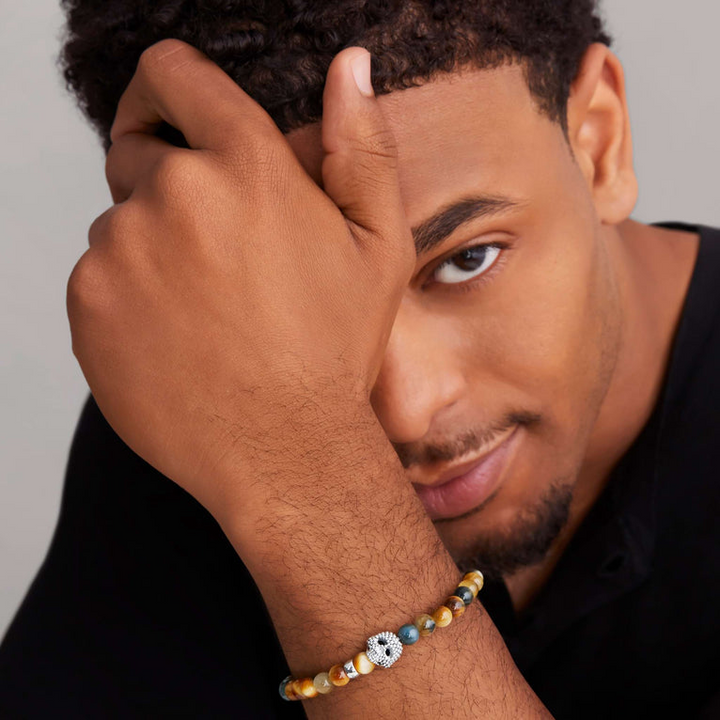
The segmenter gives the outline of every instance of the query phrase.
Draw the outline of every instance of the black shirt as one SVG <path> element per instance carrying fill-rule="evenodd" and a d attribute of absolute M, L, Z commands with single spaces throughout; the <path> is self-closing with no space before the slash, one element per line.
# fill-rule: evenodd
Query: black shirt
<path fill-rule="evenodd" d="M 89 397 L 76 431 L 69 460 L 59 519 L 49 552 L 0 647 L 0 718 L 305 718 L 301 703 L 282 701 L 277 683 L 289 672 L 263 600 L 246 568 L 211 516 L 190 496 L 139 458 L 116 436 Z M 554 573 L 521 622 L 517 621 L 504 583 L 488 583 L 480 596 L 525 677 L 556 718 L 720 718 L 720 355 L 720 230 L 667 223 L 701 233 L 699 252 L 660 399 L 641 434 L 613 472 L 607 486 L 567 548 Z"/>

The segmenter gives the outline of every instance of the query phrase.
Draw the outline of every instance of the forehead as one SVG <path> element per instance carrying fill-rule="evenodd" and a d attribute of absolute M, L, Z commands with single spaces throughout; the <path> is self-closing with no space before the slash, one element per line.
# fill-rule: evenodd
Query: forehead
<path fill-rule="evenodd" d="M 449 204 L 463 195 L 484 192 L 514 197 L 530 191 L 528 184 L 548 162 L 548 154 L 563 146 L 564 140 L 560 126 L 540 113 L 530 93 L 521 66 L 510 65 L 491 70 L 468 69 L 441 75 L 422 86 L 394 92 L 377 99 L 394 134 L 398 149 L 398 171 L 406 214 L 411 225 L 421 222 L 432 209 Z M 322 154 L 319 123 L 292 132 L 286 137 L 309 174 L 319 183 Z"/>

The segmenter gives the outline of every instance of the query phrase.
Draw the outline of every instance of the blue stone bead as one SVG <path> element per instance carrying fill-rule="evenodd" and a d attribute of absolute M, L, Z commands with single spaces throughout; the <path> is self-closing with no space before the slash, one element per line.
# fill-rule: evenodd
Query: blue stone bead
<path fill-rule="evenodd" d="M 400 628 L 397 634 L 400 640 L 403 645 L 411 645 L 417 642 L 420 636 L 418 629 L 412 624 L 406 624 Z"/>
<path fill-rule="evenodd" d="M 285 688 L 289 681 L 291 680 L 292 676 L 288 675 L 280 684 L 279 689 L 279 693 L 283 700 L 290 701 L 290 700 L 285 693 Z"/>
<path fill-rule="evenodd" d="M 452 595 L 456 596 L 461 598 L 465 604 L 467 606 L 471 604 L 474 598 L 473 592 L 467 587 L 463 586 L 459 586 L 453 591 Z"/>

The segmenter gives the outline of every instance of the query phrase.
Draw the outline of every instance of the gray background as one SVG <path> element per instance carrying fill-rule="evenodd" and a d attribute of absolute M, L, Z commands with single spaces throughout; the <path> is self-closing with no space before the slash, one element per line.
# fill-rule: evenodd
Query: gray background
<path fill-rule="evenodd" d="M 62 20 L 56 0 L 36 0 L 20 3 L 0 0 L 0 137 L 2 141 L 2 171 L 0 175 L 0 374 L 0 636 L 4 632 L 46 553 L 55 526 L 69 444 L 87 388 L 72 354 L 64 304 L 66 278 L 86 245 L 87 227 L 112 202 L 104 183 L 102 148 L 65 92 L 55 65 Z M 636 162 L 642 194 L 634 217 L 644 221 L 672 219 L 720 225 L 715 178 L 720 158 L 718 63 L 715 47 L 720 11 L 712 0 L 697 0 L 679 4 L 673 0 L 609 0 L 604 9 L 627 73 Z"/>

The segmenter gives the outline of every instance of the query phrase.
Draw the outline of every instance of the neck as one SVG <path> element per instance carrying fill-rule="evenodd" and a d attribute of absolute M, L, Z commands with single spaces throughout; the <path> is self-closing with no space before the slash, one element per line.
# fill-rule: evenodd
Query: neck
<path fill-rule="evenodd" d="M 548 579 L 571 539 L 604 488 L 614 467 L 631 446 L 647 422 L 657 402 L 663 385 L 673 343 L 697 255 L 698 235 L 648 226 L 627 220 L 619 226 L 605 229 L 608 253 L 618 285 L 623 321 L 617 360 L 611 381 L 597 417 L 577 480 L 568 522 L 542 563 L 522 570 L 505 580 L 516 610 L 519 614 L 528 606 Z"/>

